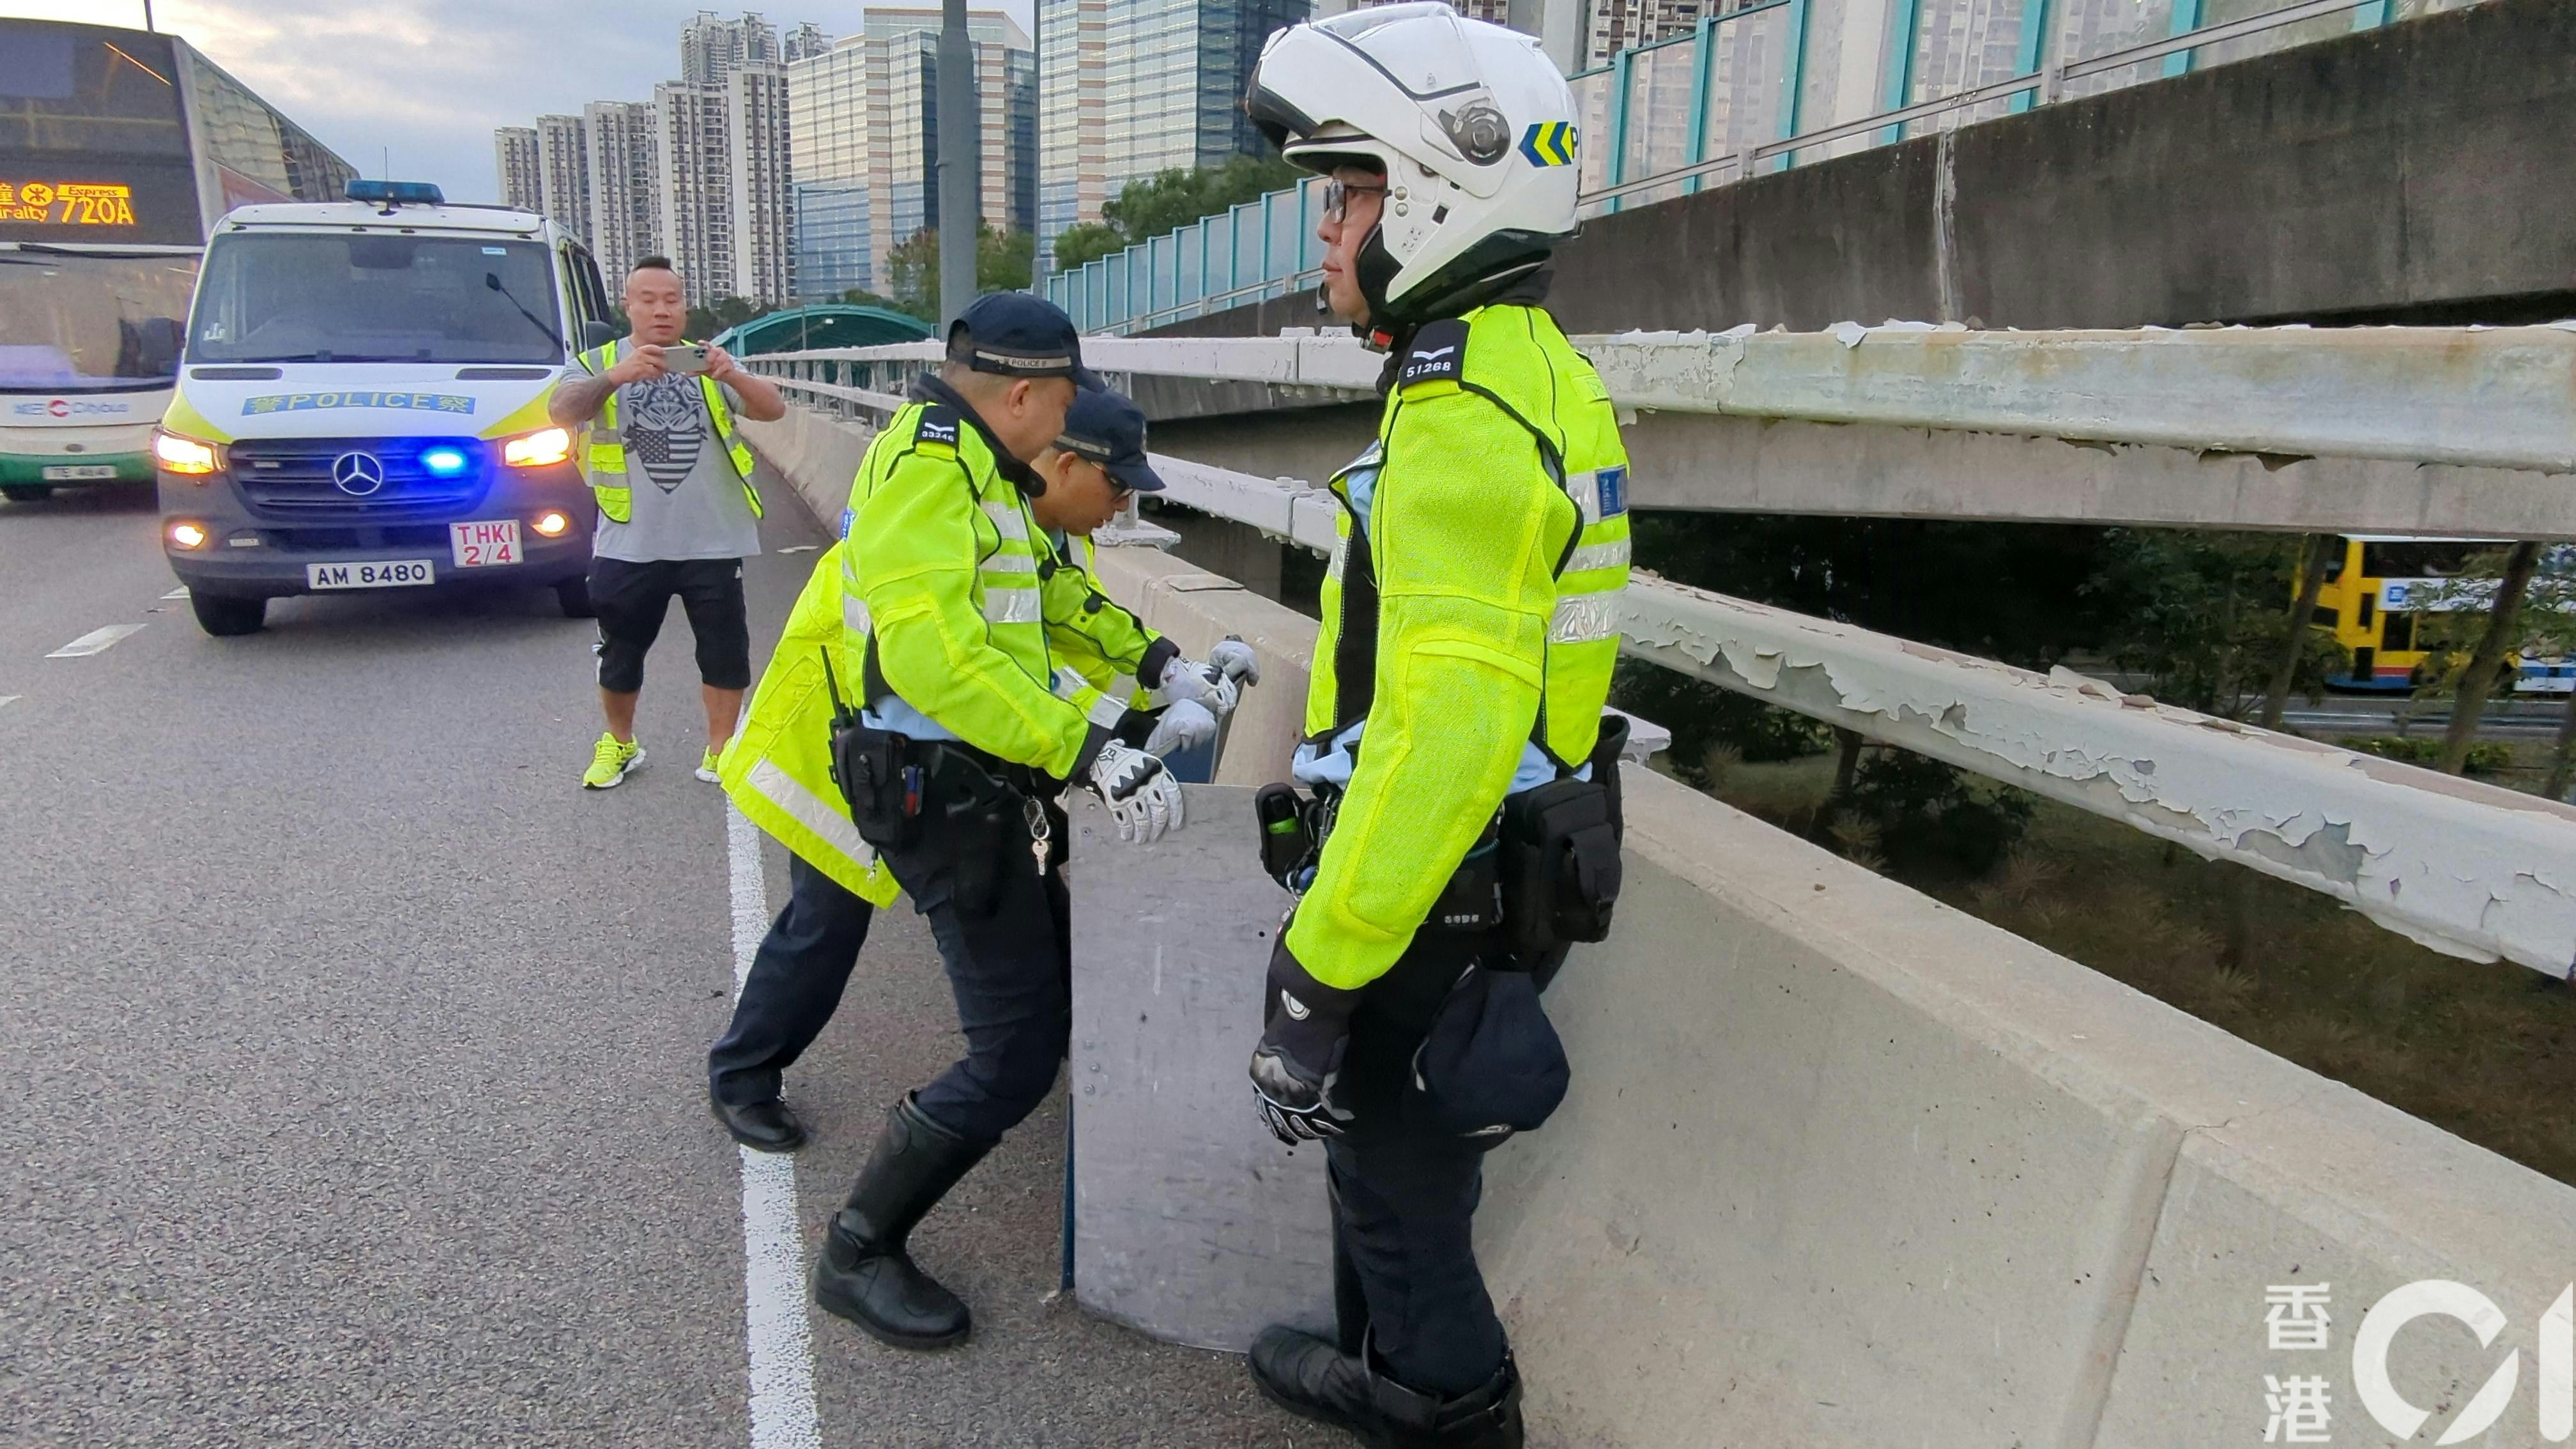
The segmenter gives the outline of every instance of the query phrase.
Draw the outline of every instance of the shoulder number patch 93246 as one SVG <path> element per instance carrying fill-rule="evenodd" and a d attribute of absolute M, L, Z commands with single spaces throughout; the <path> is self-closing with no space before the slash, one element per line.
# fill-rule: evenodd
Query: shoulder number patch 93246
<path fill-rule="evenodd" d="M 953 412 L 941 407 L 926 407 L 920 415 L 916 431 L 916 442 L 944 444 L 953 447 L 959 443 L 960 421 Z"/>

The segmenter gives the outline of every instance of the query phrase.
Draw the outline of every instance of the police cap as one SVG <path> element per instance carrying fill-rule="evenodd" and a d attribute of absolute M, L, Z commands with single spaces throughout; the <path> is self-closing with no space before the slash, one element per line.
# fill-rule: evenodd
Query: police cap
<path fill-rule="evenodd" d="M 946 357 L 974 371 L 1018 377 L 1067 376 L 1083 382 L 1098 382 L 1082 365 L 1078 332 L 1068 316 L 1051 303 L 1025 293 L 1001 292 L 982 295 L 969 304 L 947 332 Z"/>
<path fill-rule="evenodd" d="M 1146 419 L 1138 405 L 1114 390 L 1086 385 L 1078 391 L 1055 446 L 1100 465 L 1120 487 L 1139 492 L 1161 492 L 1165 485 L 1153 471 L 1146 455 Z"/>

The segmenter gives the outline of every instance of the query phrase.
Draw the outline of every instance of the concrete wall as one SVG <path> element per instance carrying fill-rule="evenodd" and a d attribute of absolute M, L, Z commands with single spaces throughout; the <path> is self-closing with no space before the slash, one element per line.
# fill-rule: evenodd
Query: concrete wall
<path fill-rule="evenodd" d="M 1548 998 L 1576 1067 L 1572 1093 L 1555 1122 L 1494 1156 L 1479 1246 L 1529 1380 L 1534 1444 L 1562 1446 L 2112 1446 L 2141 1449 L 2264 1442 L 2263 1375 L 2319 1374 L 2333 1386 L 2335 1444 L 2389 1444 L 2356 1401 L 2350 1347 L 2363 1311 L 2389 1289 L 2420 1278 L 2451 1278 L 2487 1293 L 2506 1317 L 2487 1347 L 2449 1319 L 2420 1322 L 2395 1341 L 2393 1384 L 2435 1418 L 2415 1442 L 2430 1442 L 2506 1352 L 2536 1353 L 2541 1314 L 2576 1272 L 2576 1192 L 1653 774 L 1630 769 L 1628 883 L 1615 939 L 1575 958 Z M 1102 556 L 1111 590 L 1193 651 L 1230 632 L 1256 644 L 1265 675 L 1232 724 L 1225 783 L 1274 779 L 1294 740 L 1315 624 L 1162 554 L 1123 548 Z M 2264 1342 L 2266 1286 L 2331 1284 L 2331 1351 L 2271 1352 Z M 754 439 L 774 460 L 831 453 L 795 414 Z M 2482 1445 L 2541 1444 L 2529 1372 L 2523 1391 Z"/>
<path fill-rule="evenodd" d="M 2434 322 L 2549 321 L 2576 310 L 2576 150 L 2565 139 L 2576 96 L 2576 8 L 2558 0 L 2493 0 L 2469 8 L 2033 111 L 1593 220 L 1561 254 L 1552 305 L 1570 332 L 1731 327 L 1744 322 L 1809 331 L 1843 320 L 1928 319 L 2034 329 L 2311 319 Z M 1160 329 L 1170 335 L 1249 335 L 1316 323 L 1310 299 L 1268 302 Z"/>

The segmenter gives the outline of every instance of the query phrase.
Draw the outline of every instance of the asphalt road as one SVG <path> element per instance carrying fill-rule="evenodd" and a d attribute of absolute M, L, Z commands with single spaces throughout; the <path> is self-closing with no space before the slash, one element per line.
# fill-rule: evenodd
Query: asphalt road
<path fill-rule="evenodd" d="M 690 775 L 701 727 L 684 620 L 675 612 L 651 661 L 639 728 L 651 761 L 614 792 L 578 789 L 597 722 L 587 624 L 563 620 L 544 591 L 449 600 L 397 593 L 280 601 L 265 634 L 223 641 L 200 633 L 158 553 L 149 499 L 75 495 L 1 509 L 0 871 L 0 1117 L 0 1445 L 749 1445 L 743 1185 L 737 1151 L 706 1113 L 702 1051 L 728 1018 L 733 972 L 724 802 Z M 821 1442 L 836 1446 L 1257 1446 L 1345 1442 L 1263 1406 L 1233 1358 L 1160 1346 L 1056 1300 L 1062 1095 L 974 1173 L 915 1237 L 920 1257 L 977 1309 L 976 1340 L 947 1355 L 902 1355 L 809 1308 Z M 926 930 L 903 908 L 881 918 L 837 1020 L 788 1084 L 817 1141 L 796 1158 L 796 1221 L 809 1259 L 893 1096 L 951 1060 L 959 1037 Z M 747 579 L 761 658 L 812 562 L 822 531 L 786 503 Z M 117 623 L 144 627 L 90 658 L 43 657 L 74 638 Z M 784 856 L 764 845 L 767 900 L 784 901 Z"/>

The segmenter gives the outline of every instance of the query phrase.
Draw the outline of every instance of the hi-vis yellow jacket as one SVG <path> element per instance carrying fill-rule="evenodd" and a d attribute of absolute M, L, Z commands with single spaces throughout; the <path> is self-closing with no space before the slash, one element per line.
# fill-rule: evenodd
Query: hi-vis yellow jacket
<path fill-rule="evenodd" d="M 1088 766 L 1125 712 L 1125 703 L 1087 681 L 1060 687 L 1047 632 L 1052 598 L 1062 608 L 1076 597 L 1070 579 L 1051 589 L 1041 573 L 1039 531 L 1018 486 L 1005 477 L 996 449 L 965 408 L 939 396 L 909 403 L 892 417 L 861 460 L 849 504 L 844 563 L 847 625 L 869 700 L 891 693 L 971 746 L 1058 779 L 1071 779 Z"/>
<path fill-rule="evenodd" d="M 1286 943 L 1304 969 L 1325 986 L 1355 989 L 1385 973 L 1404 952 L 1443 887 L 1500 805 L 1530 745 L 1559 773 L 1581 768 L 1595 744 L 1619 644 L 1613 601 L 1627 580 L 1626 458 L 1605 386 L 1543 309 L 1498 303 L 1421 327 L 1400 363 L 1373 448 L 1331 481 L 1344 508 L 1321 599 L 1322 619 L 1304 724 L 1310 742 L 1327 742 L 1365 720 L 1345 799 Z M 1372 486 L 1364 509 L 1354 509 L 1353 485 Z"/>
<path fill-rule="evenodd" d="M 843 543 L 824 553 L 792 610 L 779 643 L 758 684 L 747 716 L 719 760 L 719 776 L 730 797 L 749 820 L 837 883 L 882 909 L 892 904 L 900 892 L 893 876 L 857 833 L 842 794 L 831 776 L 830 731 L 833 710 L 822 650 L 833 651 L 831 671 L 846 699 L 857 675 L 843 625 Z"/>
<path fill-rule="evenodd" d="M 1179 653 L 1177 646 L 1148 628 L 1131 612 L 1109 598 L 1096 577 L 1096 553 L 1091 538 L 1067 536 L 1060 551 L 1052 534 L 1041 538 L 1040 572 L 1049 645 L 1057 663 L 1058 693 L 1069 698 L 1083 685 L 1092 686 L 1106 699 L 1125 708 L 1148 709 L 1150 689 L 1140 681 L 1159 680 L 1166 665 Z"/>
<path fill-rule="evenodd" d="M 615 391 L 609 393 L 599 421 L 589 429 L 584 471 L 602 515 L 616 523 L 630 522 L 632 497 Z M 697 379 L 715 432 L 741 480 L 749 508 L 755 518 L 763 516 L 763 503 L 752 481 L 754 460 L 748 445 L 738 436 L 721 386 L 703 374 Z M 593 377 L 599 376 L 615 365 L 621 344 L 613 341 L 579 355 L 576 362 Z"/>

